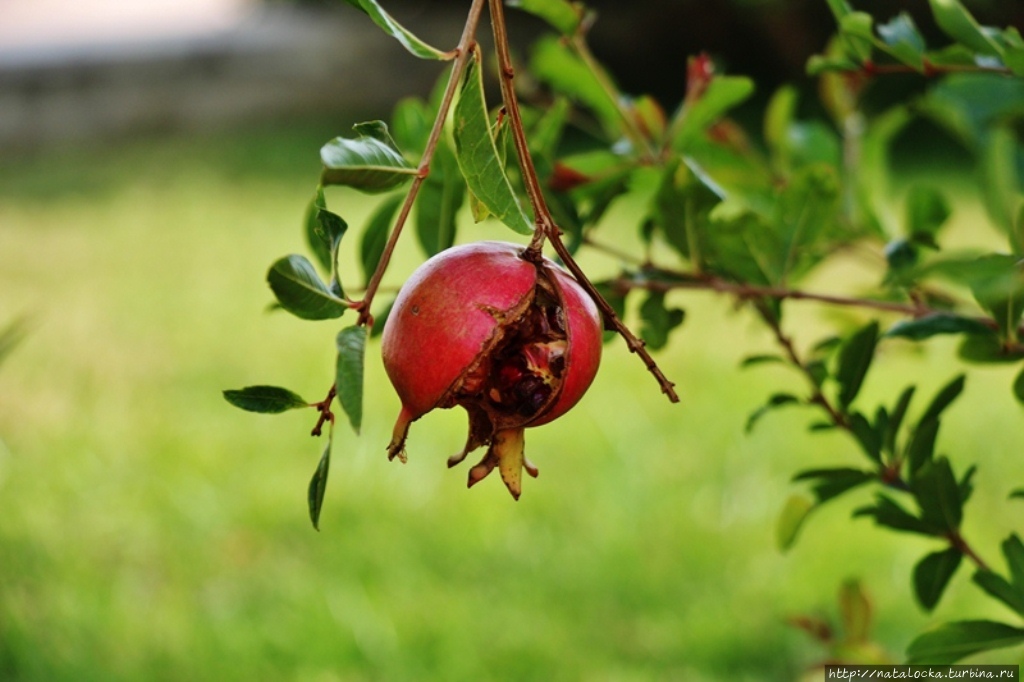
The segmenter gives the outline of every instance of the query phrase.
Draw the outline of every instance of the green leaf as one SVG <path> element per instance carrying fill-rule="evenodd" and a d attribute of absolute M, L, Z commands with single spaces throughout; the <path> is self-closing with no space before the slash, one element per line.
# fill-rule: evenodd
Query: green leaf
<path fill-rule="evenodd" d="M 872 425 L 862 413 L 856 411 L 849 419 L 851 432 L 869 458 L 878 463 L 882 462 L 882 452 L 884 433 L 884 429 L 879 429 Z"/>
<path fill-rule="evenodd" d="M 839 19 L 840 34 L 846 51 L 850 54 L 859 62 L 870 60 L 875 40 L 873 29 L 873 19 L 871 15 L 865 12 L 855 11 L 844 15 Z"/>
<path fill-rule="evenodd" d="M 965 375 L 959 375 L 939 390 L 935 397 L 919 420 L 919 424 L 932 420 L 937 420 L 941 415 L 963 391 L 966 379 Z"/>
<path fill-rule="evenodd" d="M 913 581 L 916 597 L 923 608 L 929 611 L 934 609 L 960 564 L 962 559 L 962 554 L 958 549 L 951 548 L 926 555 L 914 568 Z"/>
<path fill-rule="evenodd" d="M 916 390 L 915 386 L 912 385 L 907 387 L 899 397 L 890 417 L 884 437 L 883 449 L 891 454 L 895 454 L 896 450 L 896 443 L 898 435 L 910 403 Z"/>
<path fill-rule="evenodd" d="M 760 420 L 768 413 L 786 405 L 795 405 L 801 403 L 800 399 L 793 395 L 785 393 L 778 393 L 771 396 L 767 402 L 749 415 L 745 427 L 745 432 L 749 434 Z"/>
<path fill-rule="evenodd" d="M 351 5 L 367 14 L 377 26 L 390 36 L 396 39 L 408 52 L 417 57 L 425 59 L 443 60 L 450 59 L 451 55 L 431 46 L 403 27 L 374 0 L 345 0 Z"/>
<path fill-rule="evenodd" d="M 1013 646 L 1024 642 L 1024 629 L 992 621 L 975 620 L 973 621 L 960 621 L 943 624 L 936 629 L 920 635 L 907 648 L 908 664 L 942 664 L 953 663 L 968 656 L 985 651 Z"/>
<path fill-rule="evenodd" d="M 320 184 L 349 186 L 366 193 L 380 193 L 399 187 L 417 174 L 417 169 L 410 164 L 398 149 L 388 130 L 386 123 L 379 120 L 355 125 L 356 138 L 337 137 L 322 147 L 320 153 L 323 166 Z"/>
<path fill-rule="evenodd" d="M 803 523 L 814 508 L 814 502 L 804 495 L 794 494 L 788 498 L 777 521 L 776 530 L 776 545 L 782 551 L 788 550 L 795 542 Z"/>
<path fill-rule="evenodd" d="M 991 127 L 988 131 L 988 139 L 983 145 L 981 156 L 982 183 L 981 187 L 986 209 L 996 226 L 1008 236 L 1016 254 L 1024 254 L 1024 236 L 1020 232 L 1017 222 L 1024 200 L 1021 187 L 1022 178 L 1018 176 L 1018 159 L 1021 153 L 1017 137 L 1011 127 L 1007 125 Z"/>
<path fill-rule="evenodd" d="M 1020 403 L 1024 404 L 1024 368 L 1017 375 L 1013 384 L 1013 392 L 1015 397 Z"/>
<path fill-rule="evenodd" d="M 319 531 L 319 522 L 328 478 L 331 448 L 331 436 L 329 436 L 328 441 L 317 467 L 309 483 L 307 496 L 310 518 L 315 530 Z"/>
<path fill-rule="evenodd" d="M 908 235 L 916 242 L 935 247 L 935 236 L 940 228 L 950 218 L 952 211 L 949 203 L 942 192 L 932 187 L 921 185 L 915 185 L 909 190 L 906 201 L 906 223 L 908 230 Z"/>
<path fill-rule="evenodd" d="M 308 244 L 313 254 L 324 270 L 330 273 L 336 273 L 337 252 L 342 238 L 347 230 L 347 224 L 340 216 L 327 210 L 323 188 L 320 184 L 307 210 L 305 224 L 305 232 Z"/>
<path fill-rule="evenodd" d="M 874 354 L 878 339 L 879 326 L 877 321 L 873 321 L 853 334 L 844 344 L 839 352 L 835 376 L 839 386 L 839 403 L 845 409 L 850 406 L 858 394 L 874 358 Z"/>
<path fill-rule="evenodd" d="M 336 390 L 339 401 L 356 433 L 360 432 L 363 408 L 365 349 L 368 331 L 365 327 L 355 326 L 342 329 L 336 337 L 337 356 L 336 379 Z"/>
<path fill-rule="evenodd" d="M 952 313 L 933 313 L 922 317 L 905 320 L 896 323 L 885 333 L 886 337 L 904 338 L 916 341 L 924 340 L 937 335 L 950 334 L 975 334 L 990 335 L 992 330 L 980 320 L 973 318 L 965 317 Z"/>
<path fill-rule="evenodd" d="M 984 335 L 980 334 L 966 336 L 958 349 L 958 356 L 966 362 L 984 364 L 1006 364 L 1017 363 L 1024 358 L 1024 354 L 1019 345 L 1008 347 L 1002 343 L 996 333 L 992 332 Z"/>
<path fill-rule="evenodd" d="M 382 202 L 371 216 L 364 230 L 360 245 L 361 263 L 364 275 L 364 281 L 369 282 L 383 254 L 388 238 L 391 225 L 397 211 L 406 197 L 399 195 L 389 197 Z"/>
<path fill-rule="evenodd" d="M 812 469 L 803 471 L 794 476 L 793 481 L 812 481 L 811 488 L 819 505 L 859 486 L 877 479 L 877 475 L 873 472 L 852 468 L 841 468 Z"/>
<path fill-rule="evenodd" d="M 766 354 L 758 355 L 749 356 L 743 359 L 740 365 L 741 368 L 745 369 L 750 367 L 768 364 L 786 364 L 786 360 L 782 357 L 778 355 Z"/>
<path fill-rule="evenodd" d="M 999 45 L 989 37 L 966 8 L 957 0 L 929 0 L 936 22 L 942 31 L 952 39 L 981 54 L 995 56 L 1000 56 L 1002 51 Z"/>
<path fill-rule="evenodd" d="M 912 477 L 920 468 L 934 459 L 935 444 L 939 427 L 939 420 L 934 418 L 919 422 L 911 435 L 906 448 L 906 459 L 909 473 Z"/>
<path fill-rule="evenodd" d="M 520 203 L 505 172 L 489 120 L 484 94 L 484 86 L 479 62 L 480 56 L 478 48 L 466 71 L 455 111 L 454 137 L 458 164 L 473 196 L 485 206 L 488 211 L 516 232 L 527 235 L 532 234 L 534 227 Z"/>
<path fill-rule="evenodd" d="M 902 12 L 890 21 L 877 27 L 877 31 L 883 42 L 886 51 L 900 61 L 918 70 L 923 70 L 923 58 L 926 47 L 924 39 L 917 28 L 911 16 L 905 12 Z"/>
<path fill-rule="evenodd" d="M 947 458 L 941 457 L 925 464 L 916 472 L 910 483 L 910 487 L 916 501 L 921 510 L 921 519 L 928 525 L 939 528 L 948 533 L 957 532 L 962 521 L 963 503 L 960 488 Z"/>
<path fill-rule="evenodd" d="M 559 39 L 553 35 L 539 39 L 533 46 L 530 62 L 530 70 L 532 75 L 548 85 L 556 92 L 584 105 L 596 115 L 608 135 L 614 138 L 619 137 L 623 121 L 616 98 L 603 86 L 600 78 Z M 602 74 L 606 79 L 608 74 Z"/>
<path fill-rule="evenodd" d="M 1019 537 L 1014 533 L 1009 536 L 1002 544 L 1002 550 L 1008 566 L 1013 585 L 1024 596 L 1024 544 Z"/>
<path fill-rule="evenodd" d="M 885 495 L 879 494 L 874 505 L 860 508 L 853 513 L 855 517 L 867 516 L 873 518 L 877 525 L 904 532 L 933 536 L 942 534 L 942 530 L 913 515 L 891 498 Z"/>
<path fill-rule="evenodd" d="M 421 187 L 416 206 L 416 232 L 419 243 L 426 255 L 430 257 L 452 246 L 455 241 L 457 225 L 457 215 L 464 202 L 466 194 L 466 182 L 461 173 L 454 153 L 446 141 L 442 140 L 438 145 L 429 174 Z"/>
<path fill-rule="evenodd" d="M 662 292 L 650 292 L 645 301 L 641 304 L 640 313 L 642 324 L 640 335 L 649 349 L 658 350 L 666 346 L 670 332 L 682 324 L 685 318 L 685 311 L 677 308 L 667 309 L 665 302 L 666 294 Z"/>
<path fill-rule="evenodd" d="M 582 3 L 565 0 L 507 0 L 506 4 L 537 16 L 545 21 L 562 34 L 568 36 L 575 34 L 584 18 L 584 11 Z"/>
<path fill-rule="evenodd" d="M 678 151 L 688 151 L 694 142 L 703 137 L 706 131 L 729 111 L 748 99 L 755 91 L 754 83 L 750 78 L 739 76 L 714 76 L 701 96 L 695 101 L 685 102 L 676 115 L 670 127 L 673 132 L 672 139 L 672 148 Z"/>
<path fill-rule="evenodd" d="M 841 586 L 839 596 L 839 607 L 845 640 L 852 642 L 867 642 L 870 636 L 872 612 L 871 603 L 860 582 L 854 579 L 847 579 Z"/>
<path fill-rule="evenodd" d="M 0 330 L 0 362 L 2 362 L 25 337 L 27 335 L 28 321 L 28 317 L 21 317 L 13 320 Z"/>
<path fill-rule="evenodd" d="M 267 280 L 281 307 L 299 318 L 313 320 L 334 319 L 344 314 L 348 307 L 345 301 L 334 294 L 320 278 L 312 264 L 304 257 L 292 254 L 275 262 L 268 271 Z"/>
<path fill-rule="evenodd" d="M 274 386 L 259 385 L 247 387 L 239 390 L 227 390 L 223 391 L 224 398 L 233 405 L 241 409 L 252 412 L 274 414 L 281 413 L 293 409 L 308 407 L 310 405 L 303 398 L 287 389 Z"/>
<path fill-rule="evenodd" d="M 1024 616 L 1024 595 L 1002 576 L 990 570 L 978 569 L 972 577 L 973 582 L 989 595 L 1008 606 L 1020 615 Z"/>

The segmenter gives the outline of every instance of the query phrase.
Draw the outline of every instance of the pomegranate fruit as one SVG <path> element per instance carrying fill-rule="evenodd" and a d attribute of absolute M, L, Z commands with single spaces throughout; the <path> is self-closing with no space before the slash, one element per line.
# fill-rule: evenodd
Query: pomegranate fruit
<path fill-rule="evenodd" d="M 384 367 L 403 404 L 388 449 L 389 459 L 406 460 L 405 443 L 411 423 L 434 408 L 464 407 L 469 415 L 469 433 L 464 449 L 447 460 L 450 467 L 459 463 L 472 451 L 487 444 L 488 448 L 482 460 L 468 472 L 470 488 L 497 467 L 506 486 L 517 500 L 521 492 L 522 469 L 536 478 L 538 470 L 524 457 L 524 428 L 546 424 L 564 414 L 580 400 L 596 375 L 600 359 L 603 328 L 597 307 L 576 280 L 546 257 L 535 263 L 523 258 L 524 247 L 512 243 L 485 241 L 454 247 L 436 255 L 419 267 L 400 291 L 381 336 Z"/>

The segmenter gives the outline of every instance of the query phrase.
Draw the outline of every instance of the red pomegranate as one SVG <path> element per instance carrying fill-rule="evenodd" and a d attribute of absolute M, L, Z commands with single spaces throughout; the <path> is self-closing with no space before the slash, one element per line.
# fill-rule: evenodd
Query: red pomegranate
<path fill-rule="evenodd" d="M 469 436 L 463 450 L 447 460 L 449 467 L 459 463 L 473 450 L 488 444 L 487 454 L 468 474 L 471 487 L 497 467 L 507 488 L 517 500 L 520 494 L 522 468 L 535 477 L 538 471 L 524 456 L 524 428 L 548 423 L 564 414 L 579 401 L 596 375 L 600 359 L 603 331 L 599 312 L 590 297 L 572 277 L 547 258 L 535 263 L 522 257 L 525 247 L 510 243 L 487 241 L 452 247 L 421 264 L 400 291 L 381 336 L 384 367 L 403 404 L 388 448 L 389 458 L 406 459 L 405 445 L 410 423 L 433 409 L 463 406 L 469 414 Z"/>

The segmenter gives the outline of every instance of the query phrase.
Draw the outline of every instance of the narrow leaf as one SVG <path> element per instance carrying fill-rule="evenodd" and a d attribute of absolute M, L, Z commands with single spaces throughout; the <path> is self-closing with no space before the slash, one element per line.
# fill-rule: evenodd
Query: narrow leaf
<path fill-rule="evenodd" d="M 850 430 L 869 458 L 878 463 L 882 463 L 882 451 L 884 434 L 872 425 L 862 413 L 858 412 L 850 416 Z"/>
<path fill-rule="evenodd" d="M 593 112 L 601 123 L 606 133 L 612 136 L 618 136 L 623 122 L 616 97 L 602 86 L 602 80 L 560 40 L 556 37 L 550 36 L 541 39 L 534 44 L 530 62 L 530 71 L 535 77 L 549 85 L 554 91 L 582 104 Z"/>
<path fill-rule="evenodd" d="M 960 621 L 943 624 L 936 629 L 918 636 L 907 648 L 908 664 L 942 664 L 953 663 L 970 655 L 985 651 L 1002 648 L 1024 643 L 1024 630 L 1001 623 L 990 621 L 974 620 L 976 621 Z"/>
<path fill-rule="evenodd" d="M 383 201 L 371 216 L 364 230 L 360 245 L 360 253 L 365 282 L 369 282 L 381 258 L 387 242 L 390 228 L 396 213 L 405 198 L 401 196 L 392 196 Z"/>
<path fill-rule="evenodd" d="M 365 348 L 367 337 L 367 328 L 359 326 L 344 328 L 338 335 L 336 340 L 337 352 L 336 391 L 340 402 L 354 430 L 359 433 L 361 426 L 363 403 Z"/>
<path fill-rule="evenodd" d="M 2 362 L 25 337 L 27 334 L 27 329 L 28 325 L 26 317 L 21 317 L 13 320 L 0 330 L 0 362 Z"/>
<path fill-rule="evenodd" d="M 484 86 L 479 62 L 480 54 L 477 48 L 464 76 L 459 99 L 455 109 L 455 122 L 453 131 L 459 167 L 473 196 L 485 206 L 489 212 L 519 234 L 531 234 L 534 228 L 519 201 L 501 162 L 489 120 L 484 94 Z"/>
<path fill-rule="evenodd" d="M 425 59 L 444 60 L 449 59 L 450 55 L 427 44 L 401 25 L 374 0 L 345 0 L 349 4 L 365 13 L 387 34 L 394 38 L 409 52 L 417 57 Z"/>
<path fill-rule="evenodd" d="M 867 516 L 874 518 L 877 524 L 895 530 L 926 535 L 941 535 L 943 530 L 927 523 L 909 512 L 891 498 L 880 494 L 874 505 L 861 508 L 854 512 L 854 517 Z"/>
<path fill-rule="evenodd" d="M 662 292 L 651 292 L 641 305 L 639 313 L 643 324 L 640 335 L 651 350 L 659 350 L 667 345 L 670 332 L 684 322 L 685 312 L 678 308 L 668 308 L 665 302 L 666 294 Z"/>
<path fill-rule="evenodd" d="M 967 9 L 957 0 L 929 0 L 936 22 L 945 34 L 954 40 L 981 54 L 996 56 L 1000 55 L 1002 51 L 997 43 L 988 36 Z"/>
<path fill-rule="evenodd" d="M 973 582 L 989 595 L 1006 605 L 1020 615 L 1024 616 L 1024 595 L 1002 576 L 990 570 L 984 570 L 978 569 L 972 577 Z"/>
<path fill-rule="evenodd" d="M 1014 533 L 1009 536 L 1002 544 L 1002 550 L 1008 566 L 1012 582 L 1017 590 L 1024 595 L 1024 544 L 1019 537 Z"/>
<path fill-rule="evenodd" d="M 919 70 L 923 69 L 923 58 L 926 47 L 924 39 L 917 28 L 911 16 L 905 12 L 902 12 L 890 21 L 877 27 L 877 31 L 883 42 L 885 50 L 901 62 Z"/>
<path fill-rule="evenodd" d="M 793 481 L 811 481 L 813 489 L 818 505 L 877 478 L 874 472 L 851 468 L 831 468 L 829 469 L 816 469 L 803 471 L 794 476 Z"/>
<path fill-rule="evenodd" d="M 874 354 L 878 339 L 879 326 L 877 321 L 873 321 L 853 334 L 846 342 L 841 349 L 838 358 L 838 363 L 835 375 L 840 387 L 839 394 L 839 402 L 844 409 L 850 406 L 858 394 L 874 358 Z"/>
<path fill-rule="evenodd" d="M 775 394 L 763 405 L 750 414 L 746 422 L 745 431 L 749 434 L 763 417 L 769 413 L 781 407 L 788 405 L 795 405 L 800 403 L 800 399 L 793 395 L 784 393 Z"/>
<path fill-rule="evenodd" d="M 899 397 L 891 415 L 885 435 L 884 449 L 891 454 L 895 454 L 896 450 L 896 443 L 902 423 L 914 394 L 917 388 L 912 385 L 907 387 Z"/>
<path fill-rule="evenodd" d="M 403 156 L 392 139 L 385 123 L 381 121 L 374 121 L 353 126 L 357 133 L 357 138 L 338 137 L 322 147 L 320 152 L 323 165 L 320 184 L 348 186 L 367 193 L 380 193 L 399 187 L 416 175 L 417 171 Z"/>
<path fill-rule="evenodd" d="M 302 397 L 287 389 L 274 386 L 258 385 L 236 390 L 227 390 L 223 391 L 224 398 L 233 405 L 243 410 L 260 413 L 281 413 L 293 409 L 310 406 Z"/>
<path fill-rule="evenodd" d="M 920 419 L 919 424 L 934 419 L 938 419 L 943 411 L 960 395 L 963 390 L 965 383 L 965 375 L 960 375 L 951 381 L 938 392 L 930 405 Z"/>
<path fill-rule="evenodd" d="M 671 127 L 673 134 L 672 147 L 678 151 L 688 151 L 694 142 L 700 139 L 710 127 L 725 115 L 725 113 L 747 100 L 755 91 L 754 83 L 750 78 L 739 76 L 717 76 L 712 79 L 699 99 L 685 104 L 676 115 Z"/>
<path fill-rule="evenodd" d="M 418 199 L 415 220 L 417 237 L 420 245 L 427 256 L 432 256 L 452 246 L 455 242 L 457 223 L 457 215 L 465 200 L 466 192 L 466 182 L 461 173 L 456 158 L 447 141 L 443 140 L 438 145 L 429 174 L 422 185 Z"/>
<path fill-rule="evenodd" d="M 872 611 L 871 603 L 861 584 L 858 580 L 845 580 L 840 589 L 839 604 L 841 620 L 846 641 L 855 642 L 861 642 L 868 641 L 871 629 Z"/>
<path fill-rule="evenodd" d="M 906 203 L 906 223 L 910 237 L 918 242 L 935 245 L 935 235 L 951 216 L 952 212 L 949 202 L 941 191 L 929 186 L 915 185 L 908 192 Z"/>
<path fill-rule="evenodd" d="M 960 564 L 962 559 L 962 554 L 958 549 L 951 548 L 926 555 L 914 568 L 913 581 L 916 596 L 922 607 L 929 611 L 934 609 Z"/>
<path fill-rule="evenodd" d="M 339 317 L 348 309 L 346 302 L 334 294 L 320 278 L 312 264 L 304 257 L 297 255 L 290 255 L 275 262 L 268 271 L 267 280 L 281 307 L 300 318 L 314 320 L 331 319 Z"/>
<path fill-rule="evenodd" d="M 1020 403 L 1024 404 L 1024 368 L 1022 371 L 1017 374 L 1013 384 L 1013 392 L 1015 397 Z"/>
<path fill-rule="evenodd" d="M 804 495 L 794 494 L 788 498 L 778 519 L 776 527 L 776 544 L 781 551 L 786 551 L 793 545 L 804 522 L 814 507 L 813 501 Z"/>
<path fill-rule="evenodd" d="M 911 490 L 922 512 L 921 517 L 924 522 L 932 526 L 941 528 L 944 532 L 956 532 L 959 528 L 962 518 L 963 503 L 958 482 L 955 477 L 948 459 L 943 456 L 924 465 L 914 476 L 910 483 Z"/>
<path fill-rule="evenodd" d="M 929 419 L 918 424 L 911 435 L 906 447 L 905 457 L 907 462 L 908 472 L 911 477 L 926 464 L 933 460 L 936 440 L 940 423 L 938 419 Z"/>
<path fill-rule="evenodd" d="M 331 438 L 329 437 L 328 442 L 309 484 L 307 497 L 310 517 L 315 530 L 319 531 L 319 522 L 328 478 L 331 449 Z"/>
<path fill-rule="evenodd" d="M 577 31 L 584 16 L 584 11 L 581 3 L 564 0 L 508 0 L 506 4 L 537 16 L 545 21 L 563 35 L 570 36 Z"/>
<path fill-rule="evenodd" d="M 991 329 L 981 321 L 973 318 L 965 317 L 952 313 L 935 313 L 922 317 L 900 321 L 895 324 L 885 333 L 886 337 L 904 338 L 916 341 L 924 340 L 937 335 L 950 334 L 991 334 Z"/>

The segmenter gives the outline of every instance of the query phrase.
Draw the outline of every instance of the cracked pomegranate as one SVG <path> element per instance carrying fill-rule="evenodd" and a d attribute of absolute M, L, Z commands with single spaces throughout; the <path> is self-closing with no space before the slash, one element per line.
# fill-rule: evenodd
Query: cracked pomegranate
<path fill-rule="evenodd" d="M 538 471 L 524 456 L 524 428 L 545 424 L 564 414 L 579 401 L 596 375 L 601 354 L 602 326 L 599 311 L 581 286 L 569 275 L 547 258 L 535 263 L 522 258 L 523 246 L 501 242 L 478 242 L 449 249 L 428 260 L 414 272 L 399 294 L 383 330 L 382 351 L 385 369 L 403 404 L 388 449 L 389 458 L 406 459 L 405 444 L 410 424 L 432 409 L 463 406 L 469 414 L 469 434 L 464 449 L 447 460 L 452 467 L 478 447 L 489 446 L 482 460 L 469 471 L 469 486 L 473 486 L 497 467 L 512 496 L 519 499 L 523 469 L 535 477 Z"/>

